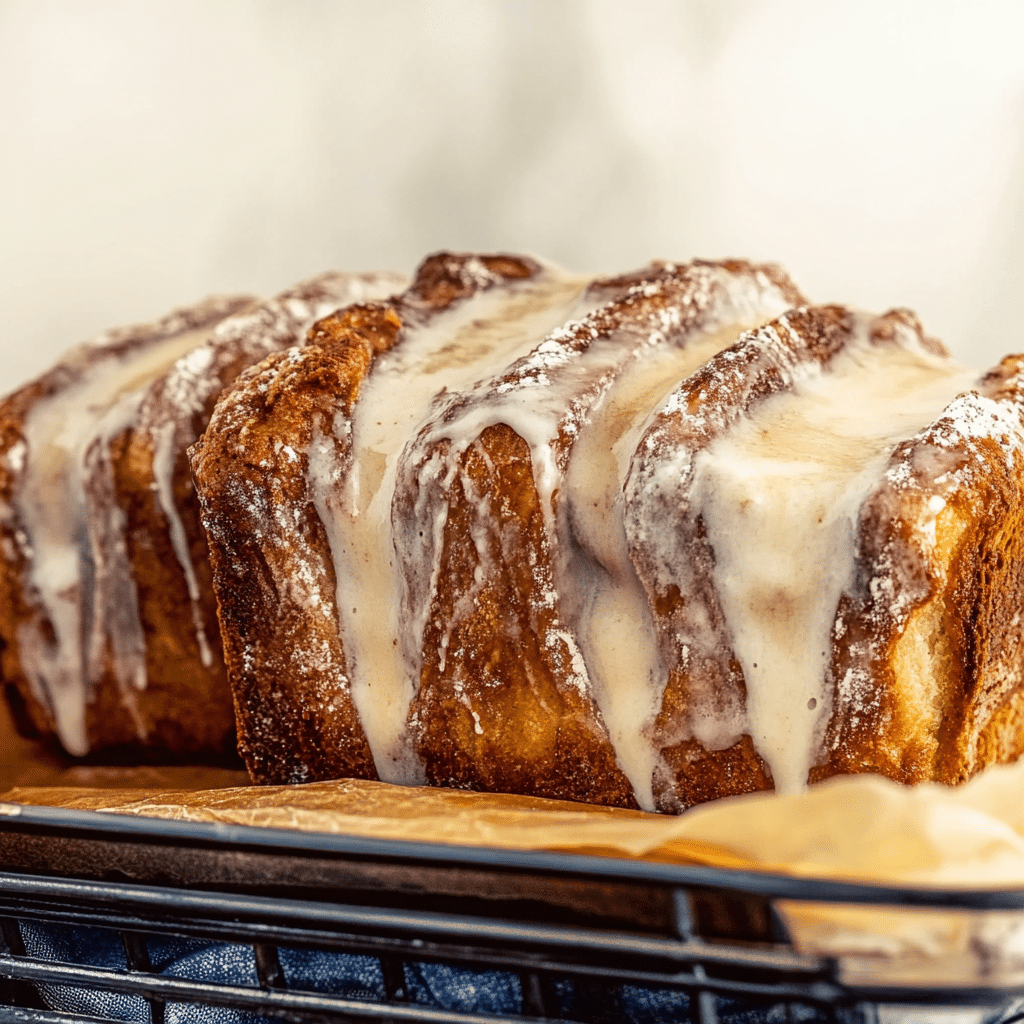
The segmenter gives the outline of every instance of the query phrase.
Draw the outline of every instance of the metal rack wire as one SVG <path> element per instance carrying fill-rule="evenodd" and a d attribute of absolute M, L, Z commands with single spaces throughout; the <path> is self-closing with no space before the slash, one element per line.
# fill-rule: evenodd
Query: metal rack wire
<path fill-rule="evenodd" d="M 762 874 L 584 857 L 460 848 L 25 807 L 0 820 L 0 1023 L 62 1024 L 133 1019 L 162 1024 L 178 1020 L 417 1021 L 450 1024 L 567 1020 L 599 1024 L 623 1020 L 717 1022 L 818 1021 L 844 1024 L 879 1021 L 879 1006 L 975 1007 L 975 1020 L 1020 1020 L 1005 1007 L 1024 987 L 851 984 L 838 961 L 795 953 L 776 905 L 781 899 L 860 905 L 1024 912 L 1024 891 L 957 893 L 804 881 Z M 241 968 L 231 977 L 210 972 L 226 949 Z"/>

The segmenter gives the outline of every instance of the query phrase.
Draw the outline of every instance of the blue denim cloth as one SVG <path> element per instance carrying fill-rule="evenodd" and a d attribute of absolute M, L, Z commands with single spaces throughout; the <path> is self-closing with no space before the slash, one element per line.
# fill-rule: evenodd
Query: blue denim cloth
<path fill-rule="evenodd" d="M 683 1024 L 688 1021 L 689 998 L 679 991 L 598 982 L 582 984 L 566 979 L 554 982 L 552 997 L 562 1018 L 599 1024 Z M 513 972 L 471 970 L 454 966 L 414 962 L 403 965 L 406 992 L 409 1003 L 454 1011 L 520 1015 L 523 1001 L 520 978 Z M 331 994 L 354 1000 L 381 1001 L 386 997 L 381 964 L 375 957 L 278 947 L 279 960 L 289 988 Z M 253 947 L 197 939 L 148 937 L 146 945 L 154 973 L 197 981 L 258 987 Z M 20 927 L 27 954 L 38 959 L 127 971 L 129 967 L 119 935 L 111 930 L 23 922 Z M 52 1010 L 107 1018 L 114 1021 L 148 1022 L 150 1009 L 142 997 L 65 985 L 40 985 L 40 994 Z M 766 1006 L 722 999 L 717 1007 L 721 1024 L 811 1024 L 830 1020 L 824 1011 L 808 1006 Z M 166 1024 L 267 1024 L 268 1018 L 233 1009 L 170 1003 L 165 1007 Z M 991 1024 L 1016 1019 L 1014 1013 L 1024 1011 L 1022 1001 L 988 1018 Z M 864 1020 L 857 1011 L 847 1011 L 841 1020 L 859 1024 Z"/>

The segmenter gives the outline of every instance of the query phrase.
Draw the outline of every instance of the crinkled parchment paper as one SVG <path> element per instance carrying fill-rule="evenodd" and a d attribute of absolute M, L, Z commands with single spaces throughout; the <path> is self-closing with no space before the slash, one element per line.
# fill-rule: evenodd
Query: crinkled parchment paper
<path fill-rule="evenodd" d="M 959 889 L 1024 887 L 1024 763 L 990 769 L 957 789 L 929 784 L 906 788 L 874 775 L 835 778 L 792 797 L 766 793 L 720 800 L 672 817 L 524 797 L 421 788 L 411 789 L 353 780 L 285 787 L 214 787 L 238 778 L 237 773 L 150 769 L 133 772 L 87 769 L 52 774 L 46 786 L 17 786 L 0 797 L 7 804 L 42 804 L 114 813 L 514 849 L 536 849 L 769 871 L 799 876 Z M 1024 985 L 1024 915 L 805 905 L 790 901 L 782 906 L 800 949 L 846 957 L 849 969 L 876 976 L 881 963 L 919 978 L 938 970 L 941 979 L 1014 979 Z"/>
<path fill-rule="evenodd" d="M 678 817 L 507 795 L 396 786 L 355 780 L 277 787 L 100 789 L 77 786 L 16 787 L 0 798 L 9 803 L 44 804 L 115 813 L 440 842 L 525 849 L 543 849 L 757 869 L 805 876 L 961 888 L 1024 887 L 1024 765 L 993 768 L 957 789 L 930 784 L 907 788 L 870 774 L 835 778 L 792 797 L 768 793 L 725 799 L 697 807 Z"/>

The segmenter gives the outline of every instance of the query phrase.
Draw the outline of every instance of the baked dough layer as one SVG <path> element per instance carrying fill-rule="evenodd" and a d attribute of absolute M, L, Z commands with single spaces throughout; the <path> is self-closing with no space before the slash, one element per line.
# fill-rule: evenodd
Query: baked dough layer
<path fill-rule="evenodd" d="M 5 690 L 24 730 L 56 737 L 71 755 L 144 759 L 229 759 L 234 757 L 234 710 L 223 662 L 206 546 L 185 451 L 203 430 L 221 390 L 246 366 L 301 339 L 311 322 L 333 309 L 362 297 L 386 294 L 404 284 L 399 276 L 327 273 L 263 302 L 247 297 L 209 300 L 149 324 L 112 331 L 70 352 L 55 368 L 0 403 L 0 632 Z"/>

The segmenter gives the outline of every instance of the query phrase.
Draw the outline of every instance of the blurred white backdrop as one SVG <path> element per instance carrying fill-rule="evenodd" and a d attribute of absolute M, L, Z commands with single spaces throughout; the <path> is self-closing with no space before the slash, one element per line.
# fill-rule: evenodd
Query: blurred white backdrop
<path fill-rule="evenodd" d="M 0 391 L 41 371 L 61 350 L 107 326 L 146 319 L 215 291 L 274 291 L 318 270 L 390 268 L 410 271 L 425 253 L 442 247 L 531 251 L 580 270 L 621 271 L 654 258 L 745 256 L 782 262 L 816 301 L 844 301 L 876 310 L 907 304 L 963 359 L 980 366 L 1024 345 L 1018 310 L 1024 275 L 1024 1 L 1003 0 L 466 0 L 0 0 Z"/>

